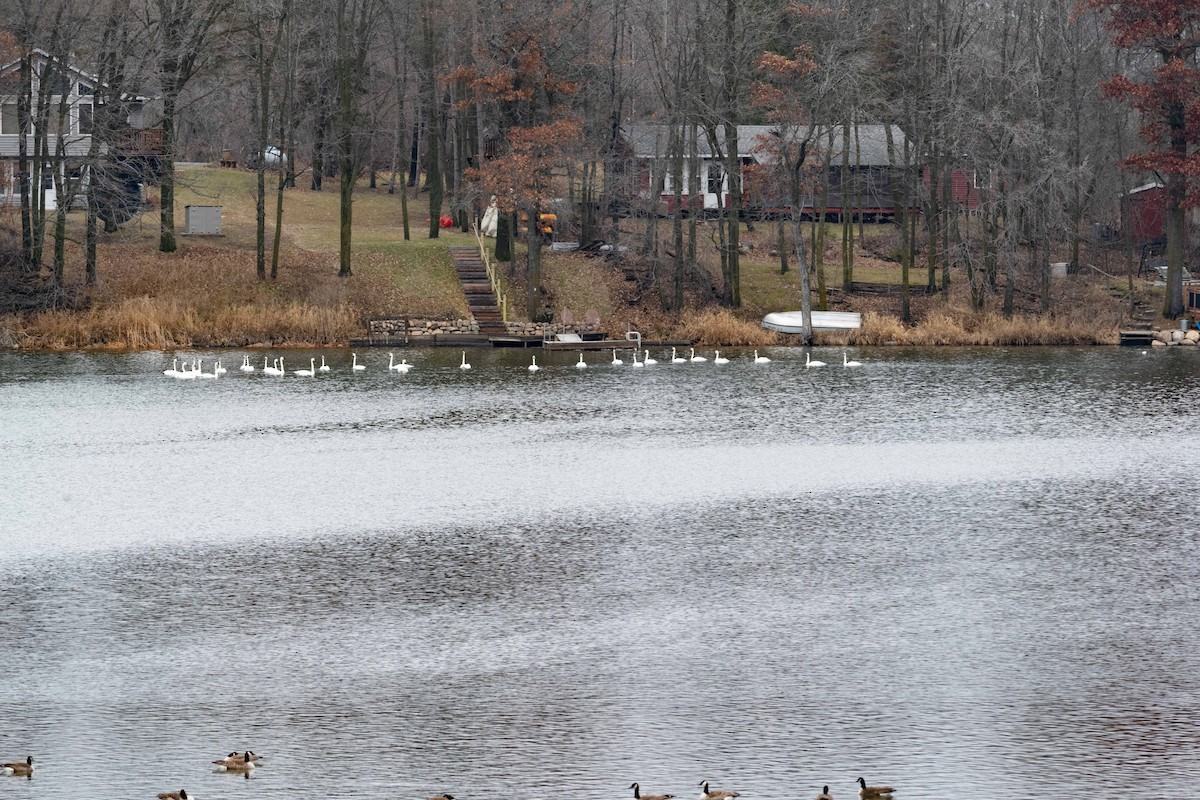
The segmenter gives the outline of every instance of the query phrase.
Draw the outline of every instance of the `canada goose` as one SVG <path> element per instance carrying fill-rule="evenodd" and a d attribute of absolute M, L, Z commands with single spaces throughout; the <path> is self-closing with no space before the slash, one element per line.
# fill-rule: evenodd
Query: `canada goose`
<path fill-rule="evenodd" d="M 821 361 L 817 360 L 812 360 L 810 353 L 806 353 L 806 360 L 805 367 L 822 367 L 826 366 L 826 362 Z"/>
<path fill-rule="evenodd" d="M 623 360 L 622 360 L 617 357 L 617 353 L 616 349 L 613 349 L 613 356 L 611 364 L 615 366 L 619 366 L 624 364 Z"/>
<path fill-rule="evenodd" d="M 315 358 L 310 358 L 310 369 L 305 370 L 305 369 L 294 370 L 293 374 L 297 376 L 306 377 L 312 377 L 316 375 Z"/>
<path fill-rule="evenodd" d="M 695 349 L 691 347 L 691 355 L 689 360 L 694 363 L 698 363 L 708 361 L 705 357 L 695 355 Z"/>
<path fill-rule="evenodd" d="M 357 359 L 356 353 L 352 353 L 352 371 L 362 371 L 366 369 L 366 364 L 358 364 Z"/>
<path fill-rule="evenodd" d="M 829 788 L 826 784 L 822 789 L 822 793 L 817 796 L 816 800 L 833 800 L 833 797 L 829 793 Z"/>
<path fill-rule="evenodd" d="M 643 359 L 643 363 L 647 366 L 653 365 L 657 365 L 659 362 L 651 357 L 650 356 L 648 349 L 644 353 Z"/>
<path fill-rule="evenodd" d="M 212 762 L 215 764 L 223 763 L 228 761 L 233 762 L 244 762 L 248 757 L 250 761 L 254 762 L 256 766 L 261 766 L 262 757 L 253 751 L 248 750 L 244 752 L 231 751 L 225 758 Z"/>
<path fill-rule="evenodd" d="M 321 365 L 318 369 L 318 371 L 323 372 L 330 372 L 332 368 L 325 364 L 325 358 L 322 354 L 321 361 Z"/>
<path fill-rule="evenodd" d="M 894 791 L 893 787 L 883 786 L 867 786 L 865 781 L 861 776 L 856 780 L 860 785 L 860 797 L 865 798 L 872 798 L 892 795 Z"/>
<path fill-rule="evenodd" d="M 699 785 L 703 787 L 702 800 L 728 800 L 739 797 L 740 793 L 733 791 L 729 791 L 717 789 L 709 789 L 709 781 L 702 781 Z"/>
<path fill-rule="evenodd" d="M 725 364 L 729 363 L 729 359 L 721 356 L 718 349 L 715 353 L 714 364 Z"/>
<path fill-rule="evenodd" d="M 34 769 L 32 756 L 30 754 L 24 762 L 13 762 L 0 765 L 0 772 L 8 776 L 32 776 Z"/>
<path fill-rule="evenodd" d="M 460 370 L 467 370 L 471 369 L 471 365 L 466 361 L 465 354 L 465 350 L 462 353 L 462 360 L 459 366 Z"/>
<path fill-rule="evenodd" d="M 633 789 L 633 795 L 636 800 L 668 800 L 675 796 L 670 794 L 658 795 L 648 795 L 644 796 L 640 795 L 640 789 L 639 784 L 635 782 L 629 788 Z"/>
<path fill-rule="evenodd" d="M 249 772 L 256 768 L 256 761 L 248 750 L 241 754 L 234 753 L 227 757 L 213 762 L 217 767 L 217 772 Z"/>
<path fill-rule="evenodd" d="M 255 371 L 255 367 L 249 363 L 249 354 L 244 356 L 243 364 L 239 367 L 240 371 L 247 373 Z M 264 367 L 265 365 L 265 357 L 264 359 Z"/>
<path fill-rule="evenodd" d="M 584 360 L 582 350 L 579 354 L 579 361 L 575 365 L 576 368 L 581 369 L 587 368 L 587 364 Z"/>
<path fill-rule="evenodd" d="M 161 793 L 157 795 L 158 800 L 195 800 L 194 796 L 189 796 L 183 788 L 177 792 L 173 792 Z"/>
<path fill-rule="evenodd" d="M 754 352 L 753 363 L 763 364 L 764 363 L 770 363 L 771 359 L 765 356 L 759 356 L 756 349 Z"/>
<path fill-rule="evenodd" d="M 679 364 L 680 363 L 686 363 L 687 359 L 681 356 L 676 356 L 676 348 L 672 346 L 672 354 L 671 363 Z"/>
<path fill-rule="evenodd" d="M 530 373 L 535 373 L 541 369 L 536 363 L 536 355 L 532 356 L 532 362 L 527 368 Z"/>

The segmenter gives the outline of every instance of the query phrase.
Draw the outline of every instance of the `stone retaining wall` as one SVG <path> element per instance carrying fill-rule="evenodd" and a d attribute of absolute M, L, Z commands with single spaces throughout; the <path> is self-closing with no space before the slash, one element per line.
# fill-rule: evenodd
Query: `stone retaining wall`
<path fill-rule="evenodd" d="M 1200 330 L 1193 329 L 1185 332 L 1181 330 L 1164 330 L 1154 331 L 1152 345 L 1157 346 L 1195 346 L 1200 345 Z"/>
<path fill-rule="evenodd" d="M 368 321 L 368 334 L 373 337 L 403 337 L 416 338 L 450 334 L 479 334 L 479 324 L 472 319 L 437 320 L 397 317 L 387 318 L 375 318 Z M 560 333 L 585 333 L 600 332 L 601 324 L 594 322 L 566 323 L 540 323 L 511 321 L 505 324 L 509 336 L 534 336 L 543 337 Z"/>

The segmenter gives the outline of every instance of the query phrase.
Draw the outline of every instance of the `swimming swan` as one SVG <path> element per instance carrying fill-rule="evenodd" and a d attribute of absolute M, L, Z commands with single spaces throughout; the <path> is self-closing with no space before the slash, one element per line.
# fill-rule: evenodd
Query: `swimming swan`
<path fill-rule="evenodd" d="M 811 360 L 811 357 L 809 353 L 806 353 L 806 367 L 822 367 L 827 366 L 825 362 L 817 360 Z"/>
<path fill-rule="evenodd" d="M 255 371 L 255 367 L 249 363 L 250 356 L 245 354 L 244 358 L 243 363 L 239 368 L 241 372 L 247 373 Z M 264 360 L 264 367 L 265 365 L 265 358 Z"/>
<path fill-rule="evenodd" d="M 323 372 L 330 372 L 332 368 L 325 364 L 325 358 L 322 354 L 321 361 L 321 365 L 318 369 L 318 371 Z"/>
<path fill-rule="evenodd" d="M 730 362 L 728 358 L 721 357 L 719 349 L 715 353 L 714 364 L 726 364 Z"/>
<path fill-rule="evenodd" d="M 366 369 L 366 364 L 358 364 L 357 357 L 356 353 L 352 353 L 352 370 L 357 371 L 362 371 Z"/>
<path fill-rule="evenodd" d="M 644 353 L 643 362 L 646 366 L 655 365 L 659 363 L 656 359 L 651 358 L 648 349 Z"/>
<path fill-rule="evenodd" d="M 638 351 L 636 348 L 633 353 L 632 367 L 645 367 L 645 361 L 639 361 L 637 357 Z"/>
<path fill-rule="evenodd" d="M 587 364 L 584 360 L 582 350 L 579 354 L 579 361 L 574 366 L 578 369 L 582 369 L 587 368 Z"/>
<path fill-rule="evenodd" d="M 407 363 L 406 359 L 402 359 L 401 363 L 395 366 L 396 371 L 405 374 L 411 369 L 413 365 Z"/>
<path fill-rule="evenodd" d="M 535 373 L 541 369 L 536 363 L 536 357 L 535 354 L 532 358 L 532 362 L 527 368 L 530 373 Z"/>
<path fill-rule="evenodd" d="M 460 370 L 467 370 L 471 369 L 471 365 L 466 361 L 465 354 L 465 350 L 462 353 L 462 360 L 459 366 Z"/>
<path fill-rule="evenodd" d="M 613 358 L 611 364 L 615 366 L 619 366 L 624 364 L 623 360 L 622 360 L 617 357 L 617 353 L 616 349 L 613 349 Z"/>
<path fill-rule="evenodd" d="M 706 362 L 707 358 L 700 356 L 695 355 L 695 349 L 691 347 L 691 356 L 689 360 L 694 363 Z"/>
<path fill-rule="evenodd" d="M 858 367 L 862 365 L 861 362 L 854 360 L 847 360 L 847 356 L 845 352 L 843 354 L 843 367 Z"/>
<path fill-rule="evenodd" d="M 316 372 L 315 363 L 315 358 L 310 358 L 310 369 L 300 369 L 292 371 L 294 375 L 304 377 L 310 377 L 315 376 Z"/>
<path fill-rule="evenodd" d="M 676 356 L 676 348 L 672 346 L 672 354 L 671 363 L 677 364 L 686 363 L 687 359 L 681 356 Z"/>
<path fill-rule="evenodd" d="M 761 364 L 766 363 L 770 363 L 771 359 L 765 356 L 759 356 L 756 349 L 754 353 L 753 363 L 757 363 Z"/>

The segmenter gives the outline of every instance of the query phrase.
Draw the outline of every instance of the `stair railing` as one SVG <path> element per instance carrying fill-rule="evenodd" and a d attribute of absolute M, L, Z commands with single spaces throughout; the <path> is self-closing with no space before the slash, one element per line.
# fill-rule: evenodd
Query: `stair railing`
<path fill-rule="evenodd" d="M 493 294 L 499 302 L 503 322 L 507 325 L 508 319 L 507 299 L 505 294 L 501 291 L 497 271 L 491 261 L 477 224 L 473 220 L 472 227 L 489 280 Z"/>

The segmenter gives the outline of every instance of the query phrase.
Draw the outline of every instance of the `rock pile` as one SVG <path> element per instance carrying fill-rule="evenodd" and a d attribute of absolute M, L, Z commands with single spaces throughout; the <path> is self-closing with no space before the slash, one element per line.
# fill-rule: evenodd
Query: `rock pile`
<path fill-rule="evenodd" d="M 1200 345 L 1200 330 L 1193 329 L 1185 332 L 1181 330 L 1159 330 L 1154 332 L 1154 337 L 1152 342 L 1152 346 L 1195 346 Z"/>

